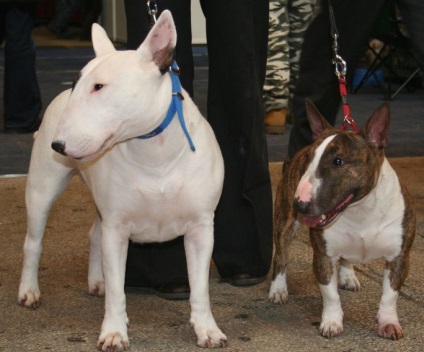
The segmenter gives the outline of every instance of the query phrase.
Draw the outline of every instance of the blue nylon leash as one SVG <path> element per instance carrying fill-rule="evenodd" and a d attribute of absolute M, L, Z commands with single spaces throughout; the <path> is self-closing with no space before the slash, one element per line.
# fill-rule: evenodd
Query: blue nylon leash
<path fill-rule="evenodd" d="M 163 132 L 170 123 L 175 115 L 177 114 L 181 126 L 190 146 L 190 148 L 194 153 L 195 147 L 186 126 L 183 114 L 182 101 L 184 98 L 181 92 L 181 84 L 178 76 L 179 72 L 179 68 L 174 60 L 171 66 L 168 70 L 169 75 L 170 74 L 172 85 L 172 96 L 171 103 L 165 118 L 161 124 L 156 128 L 152 131 L 144 135 L 139 136 L 135 138 L 142 139 L 146 139 L 151 138 Z"/>

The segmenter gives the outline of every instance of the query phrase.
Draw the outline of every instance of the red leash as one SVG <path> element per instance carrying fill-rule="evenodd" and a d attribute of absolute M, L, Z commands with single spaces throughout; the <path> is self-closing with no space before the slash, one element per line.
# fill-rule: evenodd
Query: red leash
<path fill-rule="evenodd" d="M 338 53 L 338 45 L 337 41 L 339 34 L 336 26 L 333 8 L 331 4 L 331 0 L 329 0 L 329 11 L 331 27 L 331 35 L 334 39 L 332 47 L 334 56 L 332 62 L 335 66 L 335 73 L 339 81 L 339 85 L 340 93 L 342 100 L 342 106 L 344 117 L 344 121 L 340 128 L 342 131 L 350 127 L 356 132 L 359 132 L 359 129 L 356 124 L 350 113 L 350 108 L 347 99 L 347 88 L 346 75 L 347 67 L 346 63 Z"/>

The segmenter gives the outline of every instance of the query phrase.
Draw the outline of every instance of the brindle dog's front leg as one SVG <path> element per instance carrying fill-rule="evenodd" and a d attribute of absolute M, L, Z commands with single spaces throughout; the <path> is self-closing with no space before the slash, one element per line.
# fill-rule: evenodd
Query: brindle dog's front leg
<path fill-rule="evenodd" d="M 323 309 L 320 327 L 320 332 L 322 336 L 330 338 L 341 335 L 343 331 L 343 311 L 342 311 L 340 298 L 337 289 L 337 268 L 336 266 L 337 260 L 327 256 L 325 252 L 325 242 L 322 235 L 322 230 L 310 229 L 310 237 L 314 253 L 313 258 L 313 272 L 319 284 L 323 299 Z"/>
<path fill-rule="evenodd" d="M 391 261 L 387 261 L 383 281 L 383 293 L 380 302 L 377 317 L 379 326 L 378 331 L 379 335 L 390 339 L 397 340 L 403 337 L 403 330 L 399 323 L 396 305 L 400 290 L 408 275 L 410 262 L 410 250 L 415 237 L 416 227 L 416 214 L 412 199 L 408 191 L 402 185 L 402 192 L 405 202 L 405 209 L 408 210 L 404 212 L 403 227 L 404 231 L 402 235 L 403 239 L 402 247 L 399 255 Z"/>
<path fill-rule="evenodd" d="M 403 253 L 390 262 L 386 262 L 386 267 L 384 271 L 383 284 L 383 293 L 381 298 L 377 315 L 378 324 L 379 324 L 378 332 L 380 336 L 391 339 L 397 340 L 403 337 L 403 330 L 399 322 L 397 312 L 397 301 L 400 290 L 407 276 L 409 269 L 409 249 L 407 255 L 403 255 Z"/>

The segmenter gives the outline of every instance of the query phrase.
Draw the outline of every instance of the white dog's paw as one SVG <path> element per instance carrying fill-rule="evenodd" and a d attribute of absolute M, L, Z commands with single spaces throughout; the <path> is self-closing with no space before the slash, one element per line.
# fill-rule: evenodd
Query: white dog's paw
<path fill-rule="evenodd" d="M 98 343 L 98 351 L 114 351 L 128 350 L 129 346 L 129 340 L 126 332 L 119 332 L 102 332 L 99 338 Z"/>
<path fill-rule="evenodd" d="M 90 282 L 89 285 L 89 293 L 94 296 L 104 296 L 105 294 L 105 285 L 104 281 L 96 281 L 94 282 Z"/>
<path fill-rule="evenodd" d="M 109 319 L 105 318 L 103 322 L 102 327 L 101 333 L 99 337 L 98 344 L 98 351 L 109 351 L 113 352 L 123 350 L 127 350 L 129 347 L 129 340 L 128 336 L 127 329 L 129 322 L 126 312 L 122 317 L 118 316 L 110 317 Z"/>
<path fill-rule="evenodd" d="M 355 274 L 352 274 L 354 275 L 340 277 L 340 287 L 344 289 L 349 290 L 356 292 L 359 291 L 361 286 L 360 283 Z"/>
<path fill-rule="evenodd" d="M 25 307 L 32 308 L 37 308 L 41 305 L 40 296 L 40 291 L 38 290 L 28 290 L 27 292 L 23 293 L 20 292 L 18 296 L 18 300 L 19 304 Z"/>
<path fill-rule="evenodd" d="M 192 327 L 197 337 L 197 345 L 201 347 L 211 348 L 212 347 L 227 347 L 227 338 L 219 328 L 216 323 L 213 317 L 211 312 L 203 316 L 192 313 L 190 321 Z"/>
<path fill-rule="evenodd" d="M 216 325 L 211 327 L 196 325 L 192 324 L 193 329 L 197 337 L 197 346 L 208 348 L 225 347 L 227 346 L 227 339 L 226 335 L 222 333 L 222 332 Z"/>
<path fill-rule="evenodd" d="M 330 338 L 335 337 L 342 335 L 343 331 L 343 326 L 342 321 L 332 320 L 329 320 L 321 322 L 320 327 L 320 334 L 324 337 Z"/>
<path fill-rule="evenodd" d="M 278 274 L 274 280 L 272 281 L 269 293 L 269 301 L 273 303 L 280 304 L 286 304 L 288 300 L 288 294 L 286 280 L 286 274 Z"/>

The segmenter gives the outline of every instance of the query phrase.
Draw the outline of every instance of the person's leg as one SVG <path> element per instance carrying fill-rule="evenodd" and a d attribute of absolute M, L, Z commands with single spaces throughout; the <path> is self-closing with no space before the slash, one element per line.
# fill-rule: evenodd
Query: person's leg
<path fill-rule="evenodd" d="M 130 241 L 127 260 L 125 285 L 138 287 L 151 286 L 155 288 L 158 295 L 165 298 L 174 299 L 188 298 L 189 293 L 187 267 L 183 239 L 181 237 L 175 240 L 163 243 L 147 244 L 135 244 Z M 191 27 L 186 18 L 190 18 L 190 0 L 178 0 L 178 2 L 168 1 L 157 1 L 159 13 L 165 9 L 170 9 L 173 15 L 177 30 L 177 37 L 176 60 L 181 70 L 180 78 L 184 88 L 192 94 L 193 80 L 193 63 L 191 53 Z M 135 0 L 125 0 L 125 9 L 127 21 L 128 49 L 137 49 L 141 44 L 151 28 L 151 19 L 147 11 L 146 2 Z"/>
<path fill-rule="evenodd" d="M 285 132 L 286 117 L 288 105 L 288 86 L 290 74 L 289 55 L 289 45 L 288 41 L 289 35 L 289 27 L 288 0 L 270 0 L 269 19 L 268 50 L 266 73 L 264 87 L 264 101 L 266 114 L 265 117 L 265 127 L 267 133 L 276 134 L 281 134 Z"/>
<path fill-rule="evenodd" d="M 287 108 L 289 71 L 289 47 L 288 43 L 289 27 L 287 8 L 288 0 L 270 0 L 269 21 L 268 50 L 266 73 L 264 87 L 264 102 L 266 112 L 283 108 Z"/>
<path fill-rule="evenodd" d="M 40 121 L 39 116 L 41 109 L 41 96 L 37 80 L 35 63 L 36 57 L 36 50 L 31 37 L 34 22 L 35 10 L 35 4 L 16 4 L 10 5 L 6 15 L 5 34 L 5 61 L 4 84 L 4 124 L 5 132 L 14 133 L 25 133 L 32 132 L 37 129 Z"/>
<path fill-rule="evenodd" d="M 415 58 L 419 61 L 422 68 L 424 68 L 424 20 L 423 22 L 424 14 L 424 1 L 420 0 L 397 0 L 402 17 L 405 24 L 409 33 L 413 51 Z"/>
<path fill-rule="evenodd" d="M 9 5 L 7 4 L 0 3 L 0 45 L 2 45 L 4 41 L 5 35 L 6 16 L 7 12 L 9 8 Z"/>
<path fill-rule="evenodd" d="M 313 7 L 310 0 L 290 0 L 288 6 L 288 10 L 289 32 L 288 36 L 289 58 L 289 71 L 288 94 L 288 107 L 290 110 L 294 89 L 299 76 L 299 64 L 304 36 L 307 29 L 312 19 L 313 13 Z"/>
<path fill-rule="evenodd" d="M 207 37 L 209 57 L 209 82 L 207 118 L 215 133 L 223 155 L 225 167 L 225 176 L 222 196 L 215 214 L 215 243 L 213 257 L 220 275 L 234 284 L 250 284 L 259 282 L 268 272 L 272 255 L 272 198 L 268 165 L 267 148 L 264 130 L 264 111 L 262 95 L 267 55 L 268 27 L 268 0 L 239 0 L 222 3 L 214 0 L 202 0 L 201 4 L 206 17 Z M 238 280 L 241 274 L 248 274 L 245 280 Z"/>
<path fill-rule="evenodd" d="M 82 30 L 80 40 L 91 40 L 91 31 L 93 23 L 97 23 L 102 11 L 102 0 L 86 0 L 82 2 L 81 13 L 81 24 Z"/>
<path fill-rule="evenodd" d="M 57 35 L 64 38 L 69 37 L 71 33 L 68 27 L 71 17 L 76 13 L 79 8 L 81 4 L 80 0 L 56 0 L 55 7 L 55 14 L 52 20 L 49 25 L 49 28 Z"/>
<path fill-rule="evenodd" d="M 306 115 L 305 98 L 309 98 L 328 121 L 333 125 L 340 105 L 340 96 L 337 77 L 334 72 L 332 45 L 333 39 L 330 35 L 330 27 L 328 6 L 325 2 L 322 6 L 322 11 L 312 22 L 305 34 L 301 57 L 299 78 L 295 88 L 293 102 L 293 111 L 295 123 L 290 135 L 288 150 L 289 158 L 306 145 L 312 143 L 312 135 Z M 338 42 L 340 47 L 339 54 L 347 63 L 347 76 L 348 82 L 352 76 L 354 68 L 364 49 L 370 33 L 379 14 L 386 0 L 332 0 L 335 18 L 339 34 Z"/>

